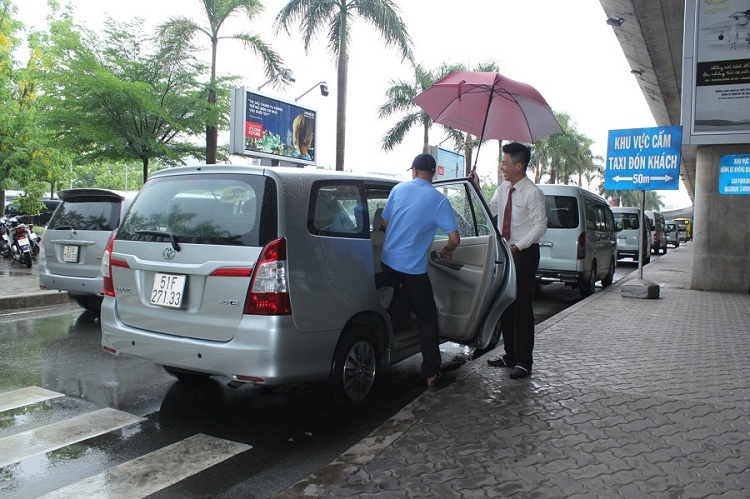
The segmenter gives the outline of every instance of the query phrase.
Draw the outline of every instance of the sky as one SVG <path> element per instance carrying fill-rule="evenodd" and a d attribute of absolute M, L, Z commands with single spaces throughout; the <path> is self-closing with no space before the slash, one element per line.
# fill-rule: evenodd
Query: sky
<path fill-rule="evenodd" d="M 400 13 L 413 42 L 415 61 L 432 70 L 445 63 L 462 63 L 471 68 L 483 62 L 495 61 L 504 76 L 533 85 L 545 98 L 554 111 L 568 113 L 578 131 L 594 140 L 593 154 L 606 157 L 608 130 L 656 126 L 640 88 L 598 0 L 398 0 Z M 422 151 L 422 127 L 414 128 L 399 147 L 386 153 L 380 146 L 383 136 L 400 118 L 378 119 L 378 108 L 386 102 L 385 90 L 397 80 L 412 81 L 412 70 L 407 61 L 402 61 L 398 49 L 385 46 L 374 28 L 358 19 L 353 26 L 350 50 L 345 169 L 360 172 L 384 172 L 400 175 L 409 167 L 414 156 Z M 331 93 L 325 98 L 316 89 L 302 97 L 298 103 L 317 110 L 316 152 L 319 166 L 335 165 L 336 93 L 336 61 L 329 51 L 324 33 L 317 36 L 309 52 L 305 53 L 297 25 L 290 33 L 274 33 L 273 21 L 287 0 L 264 0 L 265 11 L 248 26 L 239 16 L 224 26 L 220 34 L 228 35 L 243 31 L 258 35 L 278 52 L 297 80 L 282 91 L 266 86 L 262 91 L 292 102 L 321 81 L 326 81 Z M 142 18 L 144 30 L 152 30 L 160 23 L 177 14 L 205 24 L 200 0 L 67 0 L 75 9 L 75 20 L 97 31 L 107 16 L 119 21 Z M 235 40 L 222 40 L 219 44 L 218 74 L 239 76 L 238 85 L 256 88 L 266 81 L 260 59 Z M 27 25 L 43 29 L 48 11 L 45 0 L 16 0 L 20 18 Z M 498 142 L 490 140 L 481 147 L 477 168 L 480 174 L 495 177 L 497 170 Z M 679 191 L 659 191 L 668 209 L 689 206 L 690 200 L 682 184 Z M 432 146 L 446 138 L 436 125 L 429 134 Z M 218 139 L 228 144 L 228 132 Z M 244 158 L 234 157 L 233 162 L 241 163 Z"/>

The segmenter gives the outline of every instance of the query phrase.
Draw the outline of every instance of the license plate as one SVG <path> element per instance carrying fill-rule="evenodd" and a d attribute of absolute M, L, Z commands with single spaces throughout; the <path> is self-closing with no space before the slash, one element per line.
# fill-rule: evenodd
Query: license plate
<path fill-rule="evenodd" d="M 65 245 L 63 249 L 63 261 L 70 263 L 77 263 L 79 258 L 79 246 L 73 245 Z"/>
<path fill-rule="evenodd" d="M 24 237 L 20 237 L 19 236 L 18 241 L 19 246 L 24 247 L 28 246 L 29 244 L 28 240 Z"/>
<path fill-rule="evenodd" d="M 186 278 L 184 275 L 178 275 L 155 273 L 150 299 L 151 304 L 175 308 L 180 308 L 183 297 Z"/>

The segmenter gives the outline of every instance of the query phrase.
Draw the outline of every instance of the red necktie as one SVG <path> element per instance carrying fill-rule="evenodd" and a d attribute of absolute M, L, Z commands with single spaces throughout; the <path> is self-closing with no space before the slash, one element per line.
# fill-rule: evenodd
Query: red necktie
<path fill-rule="evenodd" d="M 510 239 L 511 225 L 512 203 L 512 194 L 515 189 L 511 186 L 508 193 L 508 197 L 505 208 L 504 213 L 502 230 L 502 234 L 505 239 L 508 240 Z"/>

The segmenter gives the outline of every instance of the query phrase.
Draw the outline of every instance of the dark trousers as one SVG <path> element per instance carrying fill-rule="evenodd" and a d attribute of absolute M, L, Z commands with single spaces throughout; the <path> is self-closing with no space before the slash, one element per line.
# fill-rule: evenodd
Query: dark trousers
<path fill-rule="evenodd" d="M 428 273 L 415 275 L 403 273 L 382 264 L 382 271 L 376 278 L 376 284 L 380 286 L 385 284 L 393 286 L 395 290 L 394 296 L 388 309 L 391 320 L 396 330 L 406 325 L 410 314 L 413 309 L 418 322 L 420 335 L 422 357 L 421 374 L 423 378 L 434 376 L 439 370 L 441 363 L 441 355 L 439 349 L 439 336 L 437 318 L 437 310 L 430 279 Z"/>
<path fill-rule="evenodd" d="M 535 275 L 538 268 L 540 255 L 538 243 L 513 254 L 516 271 L 517 287 L 517 294 L 515 302 L 501 315 L 501 326 L 505 351 L 509 359 L 530 370 L 533 362 L 534 332 L 535 328 L 533 306 L 533 298 L 535 286 Z"/>

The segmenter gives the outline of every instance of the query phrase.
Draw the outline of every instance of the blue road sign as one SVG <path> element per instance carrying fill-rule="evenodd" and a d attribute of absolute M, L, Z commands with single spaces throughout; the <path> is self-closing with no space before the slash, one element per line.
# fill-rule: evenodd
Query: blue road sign
<path fill-rule="evenodd" d="M 750 194 L 750 155 L 723 155 L 720 159 L 719 193 L 735 195 L 740 194 Z"/>
<path fill-rule="evenodd" d="M 605 190 L 677 190 L 679 186 L 682 136 L 682 126 L 671 126 L 633 129 L 609 130 L 608 147 L 605 169 Z"/>

